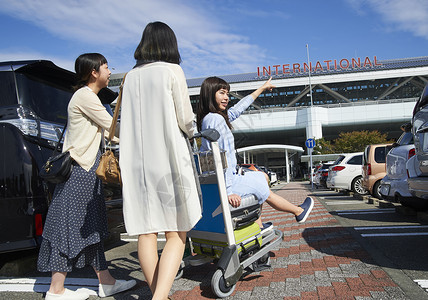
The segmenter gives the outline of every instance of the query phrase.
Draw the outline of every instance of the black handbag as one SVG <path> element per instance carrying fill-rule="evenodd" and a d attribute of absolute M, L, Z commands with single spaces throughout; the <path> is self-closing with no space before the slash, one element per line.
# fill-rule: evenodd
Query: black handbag
<path fill-rule="evenodd" d="M 50 183 L 54 183 L 55 184 L 65 182 L 70 177 L 72 170 L 73 164 L 73 160 L 70 155 L 68 151 L 67 152 L 59 153 L 60 152 L 58 147 L 60 142 L 61 141 L 66 128 L 65 126 L 58 141 L 52 154 L 48 159 L 39 172 L 39 176 L 44 180 Z"/>

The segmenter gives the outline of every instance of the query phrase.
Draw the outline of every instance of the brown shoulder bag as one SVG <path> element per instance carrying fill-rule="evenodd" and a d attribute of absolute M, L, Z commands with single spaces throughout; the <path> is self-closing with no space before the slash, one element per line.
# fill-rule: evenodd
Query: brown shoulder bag
<path fill-rule="evenodd" d="M 102 156 L 101 155 L 99 166 L 97 167 L 96 174 L 104 183 L 122 184 L 121 176 L 118 158 L 114 154 L 114 152 L 110 149 L 106 149 Z M 113 117 L 112 123 L 109 132 L 108 141 L 108 145 L 110 145 L 115 133 L 116 125 L 118 119 L 121 103 L 123 86 L 126 75 L 126 73 L 121 84 L 117 102 Z"/>

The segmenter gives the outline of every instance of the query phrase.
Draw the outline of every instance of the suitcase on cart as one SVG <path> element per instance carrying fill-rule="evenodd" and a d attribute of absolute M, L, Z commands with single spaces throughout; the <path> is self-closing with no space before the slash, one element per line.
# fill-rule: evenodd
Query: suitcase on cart
<path fill-rule="evenodd" d="M 241 197 L 241 203 L 239 207 L 235 208 L 230 205 L 229 207 L 230 209 L 233 226 L 235 230 L 246 226 L 253 223 L 260 217 L 261 213 L 261 206 L 258 202 L 257 198 L 254 195 L 250 194 Z"/>
<path fill-rule="evenodd" d="M 252 222 L 252 223 L 248 225 L 235 230 L 234 229 L 235 242 L 237 246 L 238 254 L 240 256 L 250 252 L 261 248 L 262 242 L 262 237 L 260 228 L 257 223 Z M 222 254 L 224 248 L 228 246 L 227 242 L 223 242 L 219 241 L 203 239 L 199 238 L 192 238 L 193 250 L 196 254 L 205 255 L 214 258 L 220 258 Z"/>

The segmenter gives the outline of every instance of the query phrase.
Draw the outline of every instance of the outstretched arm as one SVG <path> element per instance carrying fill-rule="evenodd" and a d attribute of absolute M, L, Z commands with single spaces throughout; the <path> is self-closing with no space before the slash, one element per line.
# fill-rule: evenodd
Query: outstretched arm
<path fill-rule="evenodd" d="M 242 112 L 246 110 L 263 91 L 267 90 L 271 90 L 276 87 L 270 83 L 272 78 L 268 78 L 270 79 L 267 81 L 260 87 L 251 94 L 243 98 L 236 104 L 230 108 L 229 107 L 228 114 L 230 122 L 234 121 L 236 119 L 240 116 Z"/>
<path fill-rule="evenodd" d="M 268 81 L 267 81 L 260 87 L 252 93 L 251 94 L 254 100 L 263 92 L 266 90 L 271 90 L 277 86 L 272 85 L 271 83 L 272 77 L 270 77 Z"/>

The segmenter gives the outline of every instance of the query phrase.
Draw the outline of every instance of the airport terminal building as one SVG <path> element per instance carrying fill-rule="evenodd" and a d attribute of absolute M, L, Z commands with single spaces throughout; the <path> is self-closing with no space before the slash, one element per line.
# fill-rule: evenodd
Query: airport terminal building
<path fill-rule="evenodd" d="M 289 169 L 292 177 L 297 175 L 295 170 L 301 154 L 306 151 L 305 142 L 307 138 L 324 138 L 328 140 L 335 139 L 339 133 L 360 130 L 377 130 L 388 134 L 388 138 L 395 139 L 401 135 L 400 125 L 411 120 L 413 108 L 424 87 L 428 84 L 428 57 L 422 57 L 386 60 L 375 56 L 332 59 L 320 61 L 277 64 L 259 67 L 252 73 L 219 76 L 231 85 L 230 97 L 232 105 L 259 87 L 271 76 L 272 82 L 277 88 L 270 92 L 266 92 L 259 96 L 243 115 L 232 124 L 237 149 L 242 148 L 249 150 L 240 153 L 241 161 L 256 162 L 284 173 Z M 195 112 L 199 96 L 200 85 L 205 78 L 193 78 L 187 80 L 191 102 Z M 111 77 L 110 87 L 117 88 L 124 74 L 116 74 Z M 291 151 L 274 149 L 278 145 L 290 146 Z M 273 147 L 266 147 L 264 151 L 260 149 L 261 145 L 277 145 Z M 251 152 L 252 146 L 256 146 L 258 150 Z"/>

